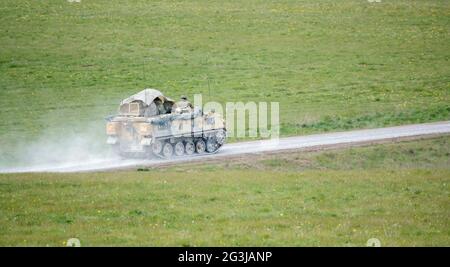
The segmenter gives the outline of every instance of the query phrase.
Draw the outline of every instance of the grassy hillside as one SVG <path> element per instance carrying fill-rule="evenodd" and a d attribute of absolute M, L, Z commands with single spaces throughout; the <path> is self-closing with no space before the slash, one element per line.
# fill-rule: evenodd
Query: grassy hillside
<path fill-rule="evenodd" d="M 73 3 L 63 0 L 36 1 L 1 0 L 0 8 L 0 167 L 21 161 L 23 147 L 49 152 L 58 146 L 61 154 L 69 143 L 76 146 L 80 140 L 70 141 L 78 136 L 88 148 L 104 145 L 104 116 L 114 113 L 121 99 L 146 87 L 158 88 L 173 98 L 202 92 L 205 101 L 280 101 L 282 135 L 289 135 L 450 119 L 450 15 L 450 1 L 401 0 L 372 3 L 362 0 L 330 0 L 278 1 L 262 0 L 232 1 L 204 0 L 190 1 L 102 0 Z M 0 245 L 62 245 L 70 237 L 79 237 L 83 245 L 167 245 L 186 246 L 211 245 L 364 245 L 368 238 L 378 237 L 384 245 L 449 245 L 449 138 L 339 151 L 263 158 L 251 163 L 225 164 L 130 172 L 63 174 L 0 174 Z"/>
<path fill-rule="evenodd" d="M 127 1 L 105 0 L 71 3 L 61 0 L 41 1 L 5 0 L 0 2 L 0 125 L 0 146 L 7 151 L 17 141 L 31 140 L 45 133 L 63 134 L 82 132 L 89 126 L 99 135 L 103 134 L 103 117 L 115 111 L 119 100 L 146 87 L 159 88 L 169 96 L 178 97 L 182 94 L 204 93 L 205 100 L 228 101 L 280 101 L 282 129 L 284 135 L 333 130 L 450 119 L 449 103 L 450 79 L 449 49 L 450 3 L 446 1 L 385 1 L 378 3 L 351 0 L 271 1 Z"/>
<path fill-rule="evenodd" d="M 448 246 L 450 242 L 449 219 L 450 165 L 448 161 L 450 136 L 432 140 L 305 154 L 303 159 L 309 159 L 309 167 L 304 164 L 301 172 L 292 167 L 276 168 L 271 161 L 263 161 L 269 168 L 232 166 L 209 170 L 202 167 L 187 165 L 179 169 L 117 172 L 113 173 L 46 174 L 0 174 L 0 245 L 28 246 L 33 245 L 64 246 L 68 238 L 79 237 L 83 246 L 113 245 L 118 246 L 138 245 L 147 246 L 364 246 L 369 238 L 379 238 L 383 246 Z M 330 152 L 337 162 L 346 161 L 349 165 L 335 165 L 322 160 L 329 158 Z M 412 158 L 410 150 L 417 156 Z M 299 160 L 294 156 L 288 160 Z"/>

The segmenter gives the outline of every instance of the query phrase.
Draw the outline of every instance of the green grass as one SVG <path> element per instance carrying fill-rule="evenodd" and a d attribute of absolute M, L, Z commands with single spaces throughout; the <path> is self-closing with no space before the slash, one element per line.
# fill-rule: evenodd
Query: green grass
<path fill-rule="evenodd" d="M 0 147 L 11 154 L 16 144 L 48 134 L 63 136 L 84 131 L 89 127 L 103 140 L 103 117 L 115 111 L 121 99 L 146 87 L 159 88 L 168 95 L 176 98 L 183 94 L 204 93 L 204 101 L 280 101 L 282 134 L 287 135 L 364 127 L 373 127 L 406 123 L 445 120 L 449 119 L 450 36 L 448 32 L 450 4 L 446 1 L 397 0 L 384 2 L 319 0 L 303 1 L 135 1 L 127 2 L 110 0 L 75 3 L 64 1 L 29 1 L 5 0 L 0 3 L 0 112 Z"/>
<path fill-rule="evenodd" d="M 382 241 L 384 246 L 418 246 L 449 245 L 449 170 L 428 171 L 420 170 L 392 171 L 379 170 L 375 171 L 310 171 L 299 173 L 292 172 L 230 171 L 223 173 L 207 172 L 173 173 L 144 173 L 140 172 L 60 175 L 50 174 L 29 174 L 1 177 L 1 245 L 26 246 L 63 246 L 65 241 L 73 236 L 79 238 L 84 246 L 130 246 L 290 246 L 363 246 L 369 238 L 376 237 Z"/>
<path fill-rule="evenodd" d="M 224 160 L 211 161 L 206 165 L 203 163 L 193 163 L 188 166 L 197 170 L 243 170 L 252 169 L 274 171 L 294 171 L 317 170 L 354 170 L 377 169 L 431 169 L 450 169 L 450 136 L 443 136 L 430 139 L 405 141 L 399 144 L 395 143 L 363 147 L 348 148 L 340 150 L 331 150 L 308 152 L 302 151 L 288 152 L 273 154 L 265 154 L 248 156 L 244 156 L 238 160 L 234 160 L 222 161 Z M 170 170 L 181 170 L 187 166 L 185 164 L 181 167 L 169 167 Z"/>
<path fill-rule="evenodd" d="M 398 0 L 379 3 L 351 0 L 270 1 L 266 0 L 232 1 L 129 1 L 105 0 L 70 3 L 66 1 L 24 1 L 2 0 L 0 5 L 0 163 L 6 166 L 21 159 L 16 153 L 29 143 L 92 135 L 92 146 L 104 144 L 104 116 L 115 112 L 121 99 L 146 87 L 157 88 L 172 97 L 202 93 L 205 101 L 280 101 L 281 135 L 291 135 L 444 120 L 450 120 L 450 52 L 449 48 L 450 3 L 446 1 Z M 129 172 L 64 174 L 0 174 L 0 245 L 62 245 L 70 237 L 79 237 L 83 245 L 173 245 L 177 246 L 220 245 L 340 245 L 361 246 L 371 237 L 378 237 L 384 245 L 449 245 L 449 140 L 445 138 L 420 142 L 284 156 L 279 158 L 263 158 L 246 165 L 230 163 L 202 167 L 190 165 L 162 170 L 144 169 Z"/>
<path fill-rule="evenodd" d="M 292 167 L 277 169 L 285 161 L 276 159 L 262 162 L 271 169 L 258 169 L 258 163 L 252 170 L 231 166 L 209 170 L 189 165 L 173 169 L 140 169 L 136 171 L 66 174 L 0 174 L 0 245 L 15 246 L 63 246 L 69 238 L 78 237 L 83 246 L 272 246 L 364 246 L 367 240 L 374 237 L 380 239 L 383 246 L 446 246 L 450 245 L 449 216 L 450 171 L 448 162 L 449 148 L 449 136 L 437 139 L 313 153 L 306 157 L 310 162 L 300 171 Z M 335 164 L 329 161 L 330 156 L 339 163 L 345 161 L 347 165 Z M 296 160 L 294 153 L 291 160 Z"/>

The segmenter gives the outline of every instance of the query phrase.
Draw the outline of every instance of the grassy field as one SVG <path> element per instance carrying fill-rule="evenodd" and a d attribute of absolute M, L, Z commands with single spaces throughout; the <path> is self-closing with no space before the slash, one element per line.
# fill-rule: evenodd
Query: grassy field
<path fill-rule="evenodd" d="M 124 1 L 105 0 L 71 3 L 62 0 L 41 1 L 3 0 L 0 5 L 0 137 L 1 157 L 16 160 L 12 154 L 18 144 L 49 134 L 60 136 L 83 132 L 89 127 L 99 136 L 98 141 L 103 141 L 103 118 L 116 110 L 119 100 L 146 87 L 159 88 L 169 96 L 178 97 L 184 93 L 192 98 L 194 93 L 203 93 L 205 101 L 280 101 L 282 134 L 287 135 L 450 119 L 450 78 L 449 49 L 450 3 L 446 1 L 397 0 L 374 3 L 353 0 L 269 1 Z"/>
<path fill-rule="evenodd" d="M 384 168 L 389 169 L 448 169 L 450 165 L 450 136 L 446 136 L 430 139 L 405 141 L 401 145 L 394 143 L 389 143 L 382 145 L 362 147 L 354 147 L 336 150 L 332 149 L 328 150 L 307 151 L 293 151 L 271 154 L 263 154 L 248 156 L 243 156 L 236 160 L 209 160 L 206 165 L 205 162 L 185 164 L 179 167 L 165 167 L 165 169 L 176 171 L 181 171 L 187 167 L 203 171 L 218 171 L 231 169 L 242 170 L 251 169 L 277 171 L 293 171 L 295 172 L 309 170 L 347 170 L 380 169 Z M 137 169 L 142 171 L 151 170 L 147 168 L 143 167 Z"/>
<path fill-rule="evenodd" d="M 189 165 L 180 168 L 99 173 L 59 174 L 0 174 L 0 245 L 26 246 L 35 245 L 64 246 L 67 238 L 78 237 L 83 246 L 128 246 L 132 245 L 151 246 L 364 246 L 369 238 L 378 238 L 384 246 L 450 246 L 450 240 L 450 187 L 449 136 L 428 140 L 331 151 L 286 155 L 282 163 L 269 159 L 263 159 L 254 167 L 234 165 L 207 169 L 203 166 Z M 298 162 L 305 162 L 300 171 Z"/>
<path fill-rule="evenodd" d="M 57 0 L 41 1 L 1 0 L 0 7 L 0 167 L 9 167 L 24 160 L 23 148 L 57 147 L 60 140 L 89 136 L 85 141 L 89 147 L 104 146 L 104 117 L 115 112 L 121 99 L 144 88 L 157 88 L 173 98 L 202 92 L 204 101 L 280 101 L 281 134 L 285 136 L 340 130 L 434 121 L 450 119 L 450 1 L 401 0 L 372 3 L 364 0 L 244 1 L 153 1 L 83 0 L 79 3 Z M 78 237 L 84 246 L 107 245 L 173 245 L 177 246 L 224 245 L 306 245 L 363 246 L 369 237 L 377 237 L 385 246 L 418 245 L 450 245 L 449 208 L 450 153 L 449 136 L 431 140 L 334 151 L 267 156 L 243 161 L 123 172 L 58 174 L 0 174 L 0 245 L 26 246 L 31 245 L 62 246 L 69 237 Z"/>

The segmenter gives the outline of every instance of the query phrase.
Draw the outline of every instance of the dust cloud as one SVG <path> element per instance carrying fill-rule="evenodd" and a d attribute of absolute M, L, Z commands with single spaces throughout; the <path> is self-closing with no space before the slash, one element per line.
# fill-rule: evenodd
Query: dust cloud
<path fill-rule="evenodd" d="M 77 125 L 69 129 L 64 129 L 54 128 L 41 131 L 38 138 L 18 138 L 21 142 L 17 142 L 4 153 L 9 153 L 9 158 L 4 157 L 0 157 L 0 173 L 46 172 L 74 172 L 81 171 L 98 170 L 129 166 L 139 164 L 143 160 L 125 160 L 114 154 L 110 148 L 106 143 L 106 135 L 104 131 L 105 121 L 95 121 L 95 123 L 88 124 L 83 126 Z"/>

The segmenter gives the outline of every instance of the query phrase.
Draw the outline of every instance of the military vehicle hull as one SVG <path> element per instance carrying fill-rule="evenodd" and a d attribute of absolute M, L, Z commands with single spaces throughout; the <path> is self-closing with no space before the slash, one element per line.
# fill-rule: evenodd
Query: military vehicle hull
<path fill-rule="evenodd" d="M 122 105 L 133 103 L 138 104 L 133 108 L 137 111 L 132 114 L 124 113 L 108 118 L 108 122 L 106 128 L 106 132 L 108 136 L 107 143 L 112 146 L 113 150 L 121 156 L 126 158 L 133 157 L 146 158 L 157 157 L 166 158 L 186 156 L 190 156 L 195 154 L 214 153 L 225 143 L 226 137 L 226 129 L 224 121 L 221 115 L 213 112 L 205 114 L 199 109 L 195 108 L 187 110 L 175 112 L 169 112 L 152 116 L 145 116 L 143 112 L 137 110 L 148 107 L 153 102 L 141 103 L 137 100 L 134 100 L 128 103 L 122 103 L 119 110 L 127 110 Z"/>

